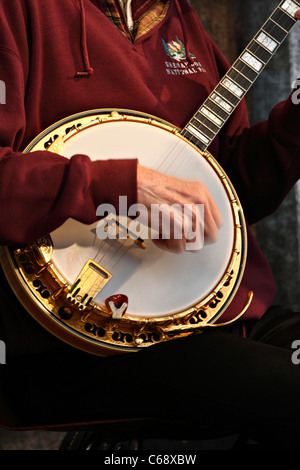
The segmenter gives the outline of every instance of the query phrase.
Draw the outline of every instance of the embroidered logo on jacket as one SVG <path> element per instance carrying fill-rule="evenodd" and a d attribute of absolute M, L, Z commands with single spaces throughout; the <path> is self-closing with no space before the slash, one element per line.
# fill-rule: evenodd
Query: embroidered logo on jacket
<path fill-rule="evenodd" d="M 162 38 L 163 47 L 168 57 L 174 60 L 171 62 L 165 62 L 167 74 L 172 75 L 179 75 L 194 74 L 200 72 L 206 72 L 199 61 L 195 61 L 196 57 L 193 53 L 189 53 L 189 58 L 193 60 L 192 64 L 187 58 L 186 48 L 181 40 L 176 35 L 176 40 L 172 40 L 168 43 Z"/>
<path fill-rule="evenodd" d="M 163 38 L 162 41 L 166 52 L 169 57 L 178 61 L 186 60 L 186 50 L 184 44 L 180 41 L 178 37 L 176 35 L 176 40 L 177 41 L 173 40 L 168 43 L 167 44 Z M 191 58 L 195 60 L 196 56 L 192 54 L 190 54 Z"/>

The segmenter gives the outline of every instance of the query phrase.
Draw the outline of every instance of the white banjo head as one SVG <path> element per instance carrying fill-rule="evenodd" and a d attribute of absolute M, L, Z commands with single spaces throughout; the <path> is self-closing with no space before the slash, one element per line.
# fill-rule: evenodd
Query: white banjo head
<path fill-rule="evenodd" d="M 89 226 L 70 219 L 47 237 L 37 241 L 26 247 L 5 250 L 1 260 L 7 277 L 20 300 L 34 318 L 55 335 L 74 346 L 94 354 L 105 355 L 135 351 L 159 342 L 182 336 L 212 324 L 220 317 L 233 298 L 242 278 L 245 264 L 247 247 L 245 223 L 242 210 L 236 194 L 226 174 L 208 152 L 202 152 L 183 137 L 177 128 L 155 117 L 131 111 L 92 110 L 65 119 L 55 124 L 34 139 L 24 152 L 47 149 L 51 159 L 51 151 L 58 152 L 69 158 L 76 154 L 87 154 L 92 160 L 107 159 L 138 159 L 140 164 L 170 176 L 188 180 L 199 180 L 205 184 L 219 207 L 223 220 L 216 243 L 204 245 L 198 252 L 186 251 L 177 255 L 158 248 L 152 243 L 147 226 L 140 226 L 140 237 L 144 240 L 145 250 L 131 239 L 104 239 L 97 236 L 98 222 Z M 116 301 L 117 316 L 107 299 L 126 298 L 126 309 L 121 311 Z M 106 279 L 99 288 L 99 273 Z M 129 219 L 120 217 L 120 222 L 125 224 Z M 87 294 L 83 296 L 87 284 Z M 86 297 L 91 300 L 83 302 Z"/>

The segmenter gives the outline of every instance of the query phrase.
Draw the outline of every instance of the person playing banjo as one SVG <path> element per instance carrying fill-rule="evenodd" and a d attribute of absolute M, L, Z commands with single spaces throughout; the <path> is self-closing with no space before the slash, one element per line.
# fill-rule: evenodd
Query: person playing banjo
<path fill-rule="evenodd" d="M 249 227 L 275 210 L 300 177 L 299 107 L 292 100 L 292 94 L 272 109 L 268 120 L 250 127 L 244 96 L 300 16 L 299 0 L 282 1 L 231 68 L 187 0 L 2 0 L 0 7 L 0 77 L 6 95 L 1 100 L 0 111 L 0 238 L 3 248 L 1 276 L 0 339 L 6 343 L 7 363 L 1 370 L 3 386 L 23 424 L 31 426 L 125 418 L 161 418 L 162 404 L 164 420 L 190 423 L 193 428 L 212 426 L 247 435 L 263 445 L 297 449 L 300 445 L 298 396 L 300 374 L 291 360 L 291 343 L 300 336 L 300 314 L 273 305 L 276 289 L 271 270 Z M 129 207 L 143 206 L 149 215 L 157 205 L 189 207 L 192 233 L 201 224 L 204 248 L 186 253 L 187 232 L 164 237 L 158 223 L 158 236 L 148 241 L 134 238 L 119 219 L 113 220 L 121 240 L 101 240 L 97 237 L 98 207 L 107 204 L 120 216 L 122 196 Z M 170 209 L 169 215 L 180 224 L 185 220 Z M 196 218 L 198 206 L 204 209 L 204 218 Z M 86 336 L 91 348 L 83 346 Z"/>

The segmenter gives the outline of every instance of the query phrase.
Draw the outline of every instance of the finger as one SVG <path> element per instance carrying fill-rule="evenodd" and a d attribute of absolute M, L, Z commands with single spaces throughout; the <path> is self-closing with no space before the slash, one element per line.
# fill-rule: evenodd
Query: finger
<path fill-rule="evenodd" d="M 193 182 L 188 185 L 188 189 L 190 194 L 190 197 L 194 203 L 202 203 L 206 206 L 209 211 L 209 219 L 210 215 L 214 220 L 217 227 L 220 228 L 223 224 L 223 219 L 220 211 L 215 201 L 207 187 L 201 182 Z"/>
<path fill-rule="evenodd" d="M 217 241 L 218 237 L 218 228 L 214 218 L 207 204 L 205 207 L 204 205 L 204 234 L 205 240 L 206 242 L 210 242 L 212 243 Z"/>
<path fill-rule="evenodd" d="M 205 185 L 201 184 L 201 193 L 204 194 L 205 198 L 204 202 L 209 211 L 210 214 L 214 220 L 217 227 L 219 228 L 221 227 L 223 223 L 223 219 L 220 211 L 214 199 L 208 189 Z"/>
<path fill-rule="evenodd" d="M 172 211 L 171 218 L 172 224 L 170 226 L 175 229 L 170 232 L 172 239 L 176 233 L 184 238 L 188 238 L 196 241 L 196 236 L 198 243 L 203 242 L 204 238 L 208 242 L 215 242 L 218 238 L 218 226 L 223 221 L 219 210 L 207 190 L 202 188 L 201 197 L 197 196 L 194 190 L 193 202 L 190 202 L 186 199 L 180 201 L 181 205 L 181 210 L 177 213 Z M 194 203 L 195 199 L 197 201 L 203 201 L 200 203 Z M 201 217 L 199 213 L 203 214 Z M 176 197 L 179 199 L 177 194 Z"/>
<path fill-rule="evenodd" d="M 210 212 L 214 220 L 217 227 L 217 228 L 221 228 L 223 224 L 223 218 L 219 209 L 215 201 L 211 196 L 208 200 L 208 204 Z"/>
<path fill-rule="evenodd" d="M 206 242 L 213 242 L 217 241 L 218 237 L 218 228 L 222 223 L 222 217 L 220 212 L 214 200 L 206 187 L 201 188 L 201 194 L 202 204 L 197 204 L 198 207 L 204 207 L 204 216 L 203 214 L 204 222 L 204 237 Z M 199 220 L 201 221 L 201 217 Z"/>

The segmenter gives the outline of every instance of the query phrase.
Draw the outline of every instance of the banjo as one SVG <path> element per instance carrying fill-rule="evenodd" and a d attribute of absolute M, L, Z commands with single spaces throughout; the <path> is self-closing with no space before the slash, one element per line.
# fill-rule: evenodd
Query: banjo
<path fill-rule="evenodd" d="M 157 248 L 149 236 L 148 227 L 142 227 L 138 235 L 132 236 L 125 215 L 112 216 L 106 226 L 106 237 L 99 237 L 99 222 L 92 225 L 85 225 L 70 219 L 51 234 L 24 247 L 2 247 L 1 263 L 6 276 L 15 294 L 26 309 L 42 326 L 62 340 L 75 347 L 95 355 L 106 356 L 137 351 L 155 344 L 184 336 L 226 323 L 218 322 L 235 295 L 242 279 L 247 255 L 246 225 L 242 208 L 234 188 L 224 171 L 207 149 L 214 138 L 235 109 L 285 38 L 295 22 L 294 13 L 300 6 L 296 1 L 286 0 L 281 2 L 185 127 L 181 130 L 157 117 L 138 112 L 118 109 L 96 109 L 70 116 L 54 124 L 35 138 L 23 152 L 42 150 L 59 153 L 69 158 L 76 153 L 88 154 L 91 159 L 138 158 L 141 164 L 165 174 L 187 180 L 203 180 L 218 206 L 224 222 L 216 242 L 204 246 L 195 253 L 184 252 L 175 255 Z M 241 317 L 251 302 L 253 293 L 249 292 L 244 308 L 232 322 Z M 110 230 L 117 230 L 119 237 L 110 236 Z"/>

